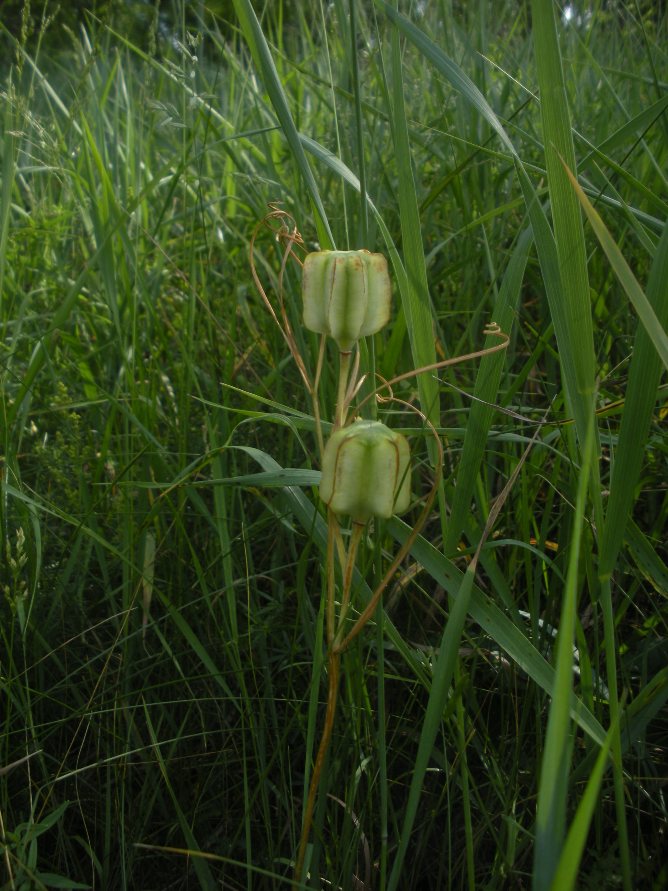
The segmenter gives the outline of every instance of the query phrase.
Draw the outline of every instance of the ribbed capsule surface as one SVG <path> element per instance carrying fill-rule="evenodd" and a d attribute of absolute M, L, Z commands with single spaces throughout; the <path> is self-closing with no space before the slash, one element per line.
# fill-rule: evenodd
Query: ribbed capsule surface
<path fill-rule="evenodd" d="M 379 421 L 357 420 L 351 425 L 334 432 L 325 446 L 319 496 L 336 514 L 350 515 L 355 523 L 365 523 L 372 517 L 388 518 L 407 509 L 410 502 L 410 452 L 408 442 L 404 436 L 391 430 Z"/>
<path fill-rule="evenodd" d="M 332 336 L 342 352 L 350 351 L 359 338 L 376 333 L 389 321 L 391 306 L 391 283 L 386 259 L 383 255 L 363 250 L 351 251 L 318 251 L 307 254 L 303 267 L 302 289 L 304 325 L 311 331 Z"/>

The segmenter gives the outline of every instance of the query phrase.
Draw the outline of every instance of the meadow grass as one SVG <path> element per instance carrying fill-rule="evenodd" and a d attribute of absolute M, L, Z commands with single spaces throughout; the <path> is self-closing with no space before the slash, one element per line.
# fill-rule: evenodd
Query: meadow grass
<path fill-rule="evenodd" d="M 327 521 L 316 491 L 320 470 L 313 407 L 283 339 L 252 282 L 251 237 L 278 201 L 311 248 L 368 249 L 387 254 L 396 286 L 392 326 L 360 345 L 360 368 L 388 379 L 494 343 L 483 332 L 492 320 L 510 337 L 506 351 L 397 382 L 393 395 L 418 407 L 439 433 L 446 453 L 434 508 L 371 624 L 343 654 L 338 712 L 315 811 L 306 887 L 355 889 L 657 888 L 664 887 L 668 587 L 665 417 L 668 309 L 666 15 L 598 1 L 567 22 L 550 2 L 272 4 L 259 20 L 249 0 L 235 0 L 227 19 L 176 4 L 169 22 L 157 13 L 142 43 L 93 18 L 50 51 L 49 22 L 31 38 L 2 30 L 0 245 L 0 704 L 0 871 L 4 888 L 289 888 L 326 700 L 325 608 Z M 365 411 L 410 436 L 415 506 L 407 515 L 374 525 L 361 542 L 352 607 L 359 614 L 411 530 L 431 486 L 437 452 L 421 419 L 395 403 L 367 401 Z M 310 375 L 316 368 L 319 340 L 301 325 L 299 267 L 290 260 L 281 283 L 285 310 Z M 283 247 L 274 230 L 260 229 L 252 255 L 258 276 L 277 306 Z M 336 351 L 327 347 L 318 407 L 328 431 L 336 399 Z"/>

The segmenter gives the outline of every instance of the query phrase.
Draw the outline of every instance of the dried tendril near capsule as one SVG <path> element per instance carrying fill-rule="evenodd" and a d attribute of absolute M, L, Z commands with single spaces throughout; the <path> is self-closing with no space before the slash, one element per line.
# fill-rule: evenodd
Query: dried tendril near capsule
<path fill-rule="evenodd" d="M 341 352 L 349 352 L 360 338 L 376 333 L 389 321 L 391 305 L 391 285 L 387 263 L 384 255 L 363 250 L 351 251 L 319 251 L 307 254 L 303 266 L 302 290 L 305 327 L 312 331 L 333 336 Z"/>
<path fill-rule="evenodd" d="M 364 524 L 372 517 L 388 518 L 407 509 L 410 502 L 410 452 L 408 442 L 405 437 L 378 421 L 358 420 L 351 425 L 334 432 L 325 446 L 320 487 L 320 497 L 337 514 L 350 515 L 355 523 Z"/>

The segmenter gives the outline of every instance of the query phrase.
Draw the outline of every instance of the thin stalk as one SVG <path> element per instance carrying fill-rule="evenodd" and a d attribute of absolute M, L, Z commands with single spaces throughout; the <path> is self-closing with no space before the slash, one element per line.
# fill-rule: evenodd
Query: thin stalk
<path fill-rule="evenodd" d="M 328 514 L 328 534 L 327 557 L 328 569 L 327 592 L 327 637 L 329 653 L 328 658 L 328 697 L 324 727 L 311 778 L 302 826 L 302 830 L 295 868 L 293 888 L 297 888 L 302 877 L 306 852 L 311 829 L 316 798 L 322 772 L 332 734 L 338 698 L 341 653 L 336 644 L 336 637 L 350 600 L 352 581 L 358 546 L 365 529 L 363 524 L 355 523 L 348 551 L 342 564 L 344 568 L 342 598 L 342 606 L 338 629 L 336 629 L 334 552 L 338 527 L 338 522 L 334 513 L 330 510 Z"/>
<path fill-rule="evenodd" d="M 357 28 L 355 10 L 355 0 L 349 0 L 350 44 L 350 55 L 352 66 L 352 73 L 355 121 L 357 160 L 359 175 L 359 184 L 360 218 L 359 222 L 361 243 L 366 246 L 369 240 L 368 229 L 368 207 L 366 183 L 366 169 L 364 151 L 362 108 L 362 103 L 359 72 L 359 59 L 357 47 Z"/>
<path fill-rule="evenodd" d="M 329 654 L 328 663 L 329 684 L 326 716 L 322 736 L 315 763 L 308 794 L 301 837 L 295 869 L 293 888 L 297 888 L 302 878 L 305 856 L 312 823 L 314 808 L 322 770 L 330 743 L 332 734 L 337 705 L 341 655 L 332 649 Z"/>
<path fill-rule="evenodd" d="M 327 621 L 326 626 L 327 640 L 328 648 L 332 647 L 334 640 L 336 628 L 335 603 L 335 572 L 334 553 L 336 537 L 336 533 L 338 525 L 335 515 L 330 509 L 328 512 L 327 566 L 327 598 L 326 615 Z"/>
<path fill-rule="evenodd" d="M 456 711 L 457 733 L 461 771 L 462 797 L 463 812 L 468 886 L 469 891 L 475 891 L 475 869 L 472 820 L 469 781 L 468 764 L 466 750 L 465 714 L 461 695 L 457 696 Z M 454 681 L 457 686 L 461 679 L 461 662 L 457 658 L 454 671 Z"/>
<path fill-rule="evenodd" d="M 379 888 L 383 891 L 386 887 L 388 859 L 388 799 L 386 722 L 385 695 L 384 639 L 385 631 L 382 613 L 376 626 L 376 643 L 378 656 L 377 681 L 377 740 L 379 780 L 380 814 L 379 812 L 380 838 L 379 872 L 380 876 Z"/>
<path fill-rule="evenodd" d="M 606 677 L 609 693 L 610 726 L 612 734 L 611 748 L 613 761 L 613 775 L 618 836 L 623 885 L 626 891 L 630 891 L 633 887 L 632 872 L 629 854 L 627 820 L 625 800 L 620 725 L 620 715 L 618 691 L 614 617 L 610 582 L 609 578 L 601 582 L 601 601 L 604 629 L 606 672 Z"/>
<path fill-rule="evenodd" d="M 324 360 L 326 343 L 326 338 L 323 334 L 321 338 L 314 382 L 310 392 L 313 408 L 315 428 L 320 458 L 321 462 L 324 451 L 324 442 L 320 414 L 320 409 L 318 395 L 318 389 Z"/>
<path fill-rule="evenodd" d="M 343 624 L 349 607 L 352 584 L 352 580 L 359 544 L 366 528 L 365 524 L 357 523 L 353 523 L 352 533 L 345 567 L 343 583 L 343 592 L 337 632 L 334 642 L 335 650 L 338 641 L 342 633 Z"/>
<path fill-rule="evenodd" d="M 335 420 L 335 429 L 345 426 L 347 411 L 346 405 L 347 387 L 351 364 L 352 352 L 350 351 L 345 352 L 341 351 L 340 356 L 339 374 Z"/>
<path fill-rule="evenodd" d="M 4 845 L 4 857 L 7 874 L 9 881 L 9 887 L 11 891 L 15 891 L 16 885 L 14 879 L 9 851 L 9 845 Z M 1 809 L 0 811 L 0 831 L 3 839 L 6 838 L 5 828 Z"/>

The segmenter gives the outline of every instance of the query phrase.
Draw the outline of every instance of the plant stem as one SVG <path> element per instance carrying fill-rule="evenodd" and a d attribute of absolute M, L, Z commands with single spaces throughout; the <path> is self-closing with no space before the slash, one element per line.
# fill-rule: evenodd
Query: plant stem
<path fill-rule="evenodd" d="M 633 881 L 629 852 L 627 820 L 625 802 L 622 752 L 620 730 L 620 710 L 618 692 L 615 631 L 610 580 L 606 578 L 601 585 L 601 601 L 604 626 L 606 677 L 609 693 L 609 704 L 610 726 L 614 728 L 611 748 L 613 759 L 613 773 L 617 822 L 617 830 L 623 888 L 627 891 L 632 891 Z"/>
<path fill-rule="evenodd" d="M 346 395 L 348 379 L 350 371 L 352 352 L 342 352 L 340 354 L 340 361 L 337 400 L 335 418 L 335 429 L 345 426 L 347 412 L 346 403 Z"/>
<path fill-rule="evenodd" d="M 311 779 L 302 826 L 302 830 L 295 868 L 293 888 L 297 888 L 301 880 L 318 788 L 322 771 L 332 734 L 337 705 L 341 655 L 336 645 L 342 622 L 349 604 L 354 569 L 359 543 L 365 529 L 365 524 L 354 523 L 346 558 L 341 562 L 344 566 L 342 604 L 338 627 L 336 627 L 335 602 L 334 548 L 338 522 L 334 513 L 330 510 L 328 514 L 327 583 L 327 637 L 329 653 L 328 658 L 328 676 L 329 680 L 327 706 L 324 727 Z"/>
<path fill-rule="evenodd" d="M 352 580 L 359 544 L 366 528 L 365 524 L 357 523 L 353 523 L 352 533 L 345 566 L 343 582 L 343 593 L 336 638 L 335 641 L 342 635 L 342 627 L 349 605 L 352 586 Z"/>
<path fill-rule="evenodd" d="M 330 650 L 328 661 L 328 670 L 329 682 L 327 708 L 323 732 L 315 763 L 310 785 L 303 822 L 302 832 L 295 869 L 293 888 L 298 888 L 301 880 L 305 857 L 313 816 L 316 797 L 322 770 L 331 739 L 336 711 L 338 695 L 338 688 L 340 672 L 340 653 Z"/>

